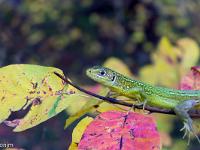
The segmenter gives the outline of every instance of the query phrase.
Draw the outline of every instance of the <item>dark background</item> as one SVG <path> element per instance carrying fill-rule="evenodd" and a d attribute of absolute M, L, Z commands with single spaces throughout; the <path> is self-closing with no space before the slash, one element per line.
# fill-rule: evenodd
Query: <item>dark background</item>
<path fill-rule="evenodd" d="M 0 0 L 0 65 L 4 66 L 9 64 L 26 63 L 57 67 L 61 69 L 78 83 L 85 84 L 90 80 L 84 75 L 84 71 L 87 67 L 103 63 L 107 58 L 114 56 L 123 60 L 135 73 L 142 66 L 151 63 L 149 55 L 154 52 L 159 41 L 162 36 L 167 36 L 172 43 L 182 37 L 189 37 L 200 43 L 200 34 L 200 0 L 194 0 L 189 1 L 185 0 L 126 0 L 70 0 Z M 9 143 L 13 143 L 18 147 L 37 150 L 54 149 L 61 150 L 66 148 L 70 141 L 70 133 L 63 128 L 66 117 L 65 112 L 40 125 L 22 133 L 12 133 L 10 128 L 0 125 L 0 141 L 6 141 Z"/>

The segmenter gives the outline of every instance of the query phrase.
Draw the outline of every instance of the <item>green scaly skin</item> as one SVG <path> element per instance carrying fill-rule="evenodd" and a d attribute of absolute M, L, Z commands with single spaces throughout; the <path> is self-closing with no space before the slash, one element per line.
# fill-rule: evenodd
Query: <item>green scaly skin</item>
<path fill-rule="evenodd" d="M 188 111 L 198 105 L 200 101 L 200 90 L 179 90 L 161 87 L 154 86 L 125 76 L 108 68 L 107 68 L 100 66 L 94 66 L 94 67 L 87 69 L 86 73 L 88 77 L 89 77 L 95 81 L 106 86 L 113 92 L 119 95 L 125 96 L 135 100 L 136 98 L 139 102 L 143 102 L 144 105 L 148 105 L 153 107 L 157 107 L 165 109 L 169 109 L 174 110 L 174 111 L 177 115 L 183 121 L 184 125 L 184 126 L 181 130 L 185 130 L 184 138 L 187 134 L 188 136 L 190 141 L 190 134 L 192 133 L 195 135 L 199 142 L 200 142 L 199 138 L 198 137 L 194 132 L 194 130 L 192 124 L 192 120 L 188 114 Z"/>

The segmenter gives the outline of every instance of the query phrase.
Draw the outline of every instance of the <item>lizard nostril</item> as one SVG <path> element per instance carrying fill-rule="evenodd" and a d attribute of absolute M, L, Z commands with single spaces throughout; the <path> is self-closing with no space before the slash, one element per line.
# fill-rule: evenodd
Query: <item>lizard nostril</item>
<path fill-rule="evenodd" d="M 92 73 L 91 69 L 88 69 L 87 72 L 87 74 L 91 74 Z"/>

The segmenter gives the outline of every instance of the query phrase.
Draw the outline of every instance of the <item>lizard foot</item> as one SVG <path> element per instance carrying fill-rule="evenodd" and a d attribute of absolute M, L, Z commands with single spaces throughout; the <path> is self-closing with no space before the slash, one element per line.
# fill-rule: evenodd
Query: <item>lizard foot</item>
<path fill-rule="evenodd" d="M 147 103 L 147 100 L 143 100 L 145 101 L 138 103 L 140 104 L 135 104 L 135 106 L 142 107 L 143 110 L 145 110 L 145 107 Z"/>
<path fill-rule="evenodd" d="M 180 129 L 180 131 L 184 131 L 183 140 L 187 135 L 188 137 L 188 146 L 190 143 L 190 137 L 192 133 L 194 136 L 195 136 L 199 143 L 200 143 L 200 140 L 196 133 L 195 134 L 194 129 L 192 123 L 193 125 L 192 121 L 193 123 L 192 119 L 185 119 L 183 122 L 183 128 Z"/>
<path fill-rule="evenodd" d="M 144 114 L 148 114 L 150 113 L 146 113 L 145 109 L 146 103 L 147 105 L 147 100 L 143 101 L 145 102 L 141 102 L 137 104 L 133 104 L 133 106 L 132 106 L 135 111 L 135 106 L 140 107 L 138 108 L 142 108 L 142 109 L 144 113 Z"/>
<path fill-rule="evenodd" d="M 199 143 L 200 143 L 200 140 L 196 133 L 194 132 L 193 123 L 193 122 L 188 113 L 188 111 L 194 107 L 195 106 L 199 104 L 199 101 L 193 100 L 185 100 L 187 101 L 179 102 L 181 103 L 177 105 L 174 110 L 177 116 L 179 116 L 182 121 L 183 121 L 183 125 L 184 125 L 182 129 L 179 131 L 184 131 L 183 139 L 184 138 L 187 136 L 188 136 L 188 146 L 190 142 L 190 137 L 192 133 L 195 136 Z"/>

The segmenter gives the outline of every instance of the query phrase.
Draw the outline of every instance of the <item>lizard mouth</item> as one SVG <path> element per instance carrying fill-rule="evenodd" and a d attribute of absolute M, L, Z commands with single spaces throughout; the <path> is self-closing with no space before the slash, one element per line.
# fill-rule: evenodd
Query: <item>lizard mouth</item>
<path fill-rule="evenodd" d="M 98 79 L 99 77 L 92 69 L 88 69 L 87 68 L 86 73 L 87 76 L 95 81 L 96 81 L 97 77 Z"/>
<path fill-rule="evenodd" d="M 91 79 L 92 77 L 91 73 L 92 75 L 92 70 L 91 69 L 87 69 L 86 71 L 86 75 L 90 77 Z"/>

